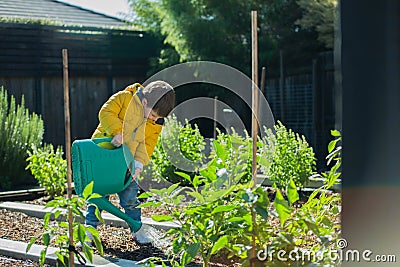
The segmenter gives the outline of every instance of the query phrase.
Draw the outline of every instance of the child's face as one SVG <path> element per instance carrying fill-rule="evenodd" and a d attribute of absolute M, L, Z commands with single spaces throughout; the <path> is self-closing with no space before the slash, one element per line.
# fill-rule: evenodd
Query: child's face
<path fill-rule="evenodd" d="M 144 112 L 144 117 L 150 119 L 154 121 L 155 121 L 162 117 L 158 115 L 154 110 L 147 106 L 147 104 L 145 104 L 144 106 L 143 104 Z"/>
<path fill-rule="evenodd" d="M 150 110 L 149 114 L 148 114 L 147 118 L 152 120 L 155 121 L 156 121 L 160 118 L 161 118 L 154 110 Z"/>

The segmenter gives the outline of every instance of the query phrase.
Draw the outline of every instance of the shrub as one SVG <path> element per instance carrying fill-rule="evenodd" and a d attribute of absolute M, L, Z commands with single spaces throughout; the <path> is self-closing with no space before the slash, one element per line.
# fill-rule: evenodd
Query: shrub
<path fill-rule="evenodd" d="M 27 158 L 28 166 L 25 168 L 30 169 L 32 174 L 38 181 L 40 186 L 45 188 L 46 194 L 53 198 L 56 196 L 61 196 L 65 192 L 66 188 L 66 178 L 67 162 L 62 158 L 63 152 L 61 146 L 57 147 L 55 152 L 52 144 L 45 145 L 42 148 L 33 147 L 33 152 L 28 151 L 29 157 Z"/>
<path fill-rule="evenodd" d="M 17 105 L 14 96 L 9 97 L 6 90 L 2 87 L 0 89 L 0 188 L 5 189 L 9 189 L 26 181 L 27 172 L 25 171 L 27 154 L 32 145 L 39 146 L 42 141 L 44 129 L 43 128 L 43 122 L 40 116 L 34 113 L 30 113 L 24 106 L 24 98 L 22 95 L 21 104 Z"/>
<path fill-rule="evenodd" d="M 278 121 L 278 124 L 274 126 L 276 133 L 273 133 L 271 129 L 265 129 L 266 136 L 260 141 L 259 156 L 260 169 L 267 177 L 281 189 L 285 189 L 292 178 L 297 187 L 303 187 L 309 182 L 309 177 L 315 173 L 316 159 L 313 150 L 306 141 L 305 137 L 293 132 L 292 130 L 286 128 L 282 123 Z"/>
<path fill-rule="evenodd" d="M 174 173 L 178 171 L 186 173 L 193 177 L 198 171 L 202 164 L 204 157 L 202 152 L 205 148 L 205 141 L 198 128 L 197 125 L 191 126 L 187 120 L 184 126 L 178 121 L 175 116 L 171 116 L 166 118 L 164 127 L 151 159 L 151 164 L 145 168 L 145 175 L 149 175 L 149 173 L 156 177 L 160 177 L 172 183 L 180 182 L 185 184 L 188 182 L 178 175 Z"/>

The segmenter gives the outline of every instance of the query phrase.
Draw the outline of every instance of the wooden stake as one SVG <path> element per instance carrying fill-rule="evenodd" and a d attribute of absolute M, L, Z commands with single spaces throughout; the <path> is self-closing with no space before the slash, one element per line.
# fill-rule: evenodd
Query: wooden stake
<path fill-rule="evenodd" d="M 63 65 L 63 76 L 64 98 L 64 109 L 65 131 L 65 146 L 67 165 L 67 194 L 70 201 L 72 197 L 72 190 L 71 183 L 72 185 L 71 168 L 71 145 L 70 124 L 70 120 L 69 97 L 69 91 L 68 68 L 68 49 L 62 49 Z M 69 236 L 69 242 L 70 246 L 74 245 L 73 234 L 73 223 L 72 210 L 68 209 Z M 74 267 L 74 252 L 70 250 L 69 255 L 69 266 Z"/>
<path fill-rule="evenodd" d="M 253 144 L 252 163 L 252 167 L 253 187 L 256 187 L 257 181 L 257 147 L 258 125 L 258 121 L 257 123 L 258 115 L 258 66 L 258 49 L 257 26 L 257 11 L 251 11 L 252 42 L 252 136 Z M 252 213 L 253 231 L 252 242 L 251 257 L 250 262 L 251 266 L 255 266 L 256 254 L 256 215 L 252 206 Z"/>

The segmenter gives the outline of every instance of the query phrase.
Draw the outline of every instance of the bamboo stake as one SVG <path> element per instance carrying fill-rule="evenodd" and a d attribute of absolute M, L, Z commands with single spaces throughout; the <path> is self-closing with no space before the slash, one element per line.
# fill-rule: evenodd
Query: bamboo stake
<path fill-rule="evenodd" d="M 252 139 L 253 143 L 252 164 L 252 175 L 254 183 L 253 184 L 253 188 L 256 187 L 257 181 L 257 147 L 258 125 L 257 121 L 258 117 L 258 85 L 258 50 L 257 27 L 257 11 L 251 11 L 252 42 Z M 252 218 L 253 228 L 252 243 L 251 256 L 250 263 L 252 267 L 255 266 L 256 254 L 256 215 L 252 207 Z"/>
<path fill-rule="evenodd" d="M 69 91 L 68 68 L 68 49 L 62 49 L 63 65 L 63 76 L 64 98 L 64 109 L 65 131 L 65 140 L 67 167 L 67 189 L 68 199 L 71 200 L 72 196 L 72 190 L 71 183 L 72 185 L 71 172 L 71 145 L 70 124 L 70 120 L 69 97 Z M 68 209 L 69 236 L 69 240 L 70 248 L 74 244 L 73 235 L 73 220 L 72 213 L 71 209 Z M 69 266 L 74 267 L 74 253 L 71 249 L 69 252 Z"/>

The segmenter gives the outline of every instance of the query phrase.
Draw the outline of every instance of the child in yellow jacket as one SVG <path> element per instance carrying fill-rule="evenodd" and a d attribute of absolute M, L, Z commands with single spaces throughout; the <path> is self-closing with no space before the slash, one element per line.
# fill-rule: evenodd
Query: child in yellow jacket
<path fill-rule="evenodd" d="M 145 88 L 138 83 L 129 86 L 113 95 L 104 103 L 99 112 L 99 124 L 91 138 L 103 138 L 108 137 L 112 138 L 111 146 L 119 147 L 123 144 L 127 145 L 135 159 L 135 170 L 129 169 L 132 174 L 132 183 L 124 190 L 118 194 L 120 204 L 128 216 L 135 220 L 141 221 L 141 212 L 140 208 L 135 208 L 141 203 L 137 198 L 139 188 L 137 178 L 144 166 L 148 164 L 157 142 L 159 133 L 161 132 L 162 126 L 159 122 L 171 112 L 175 103 L 175 96 L 174 89 L 167 83 L 163 81 L 150 82 Z M 96 228 L 99 222 L 95 214 L 95 206 L 88 205 L 85 221 L 86 225 L 90 225 Z M 132 231 L 134 239 L 139 243 L 143 244 L 151 241 L 142 230 L 140 230 L 136 233 Z"/>

